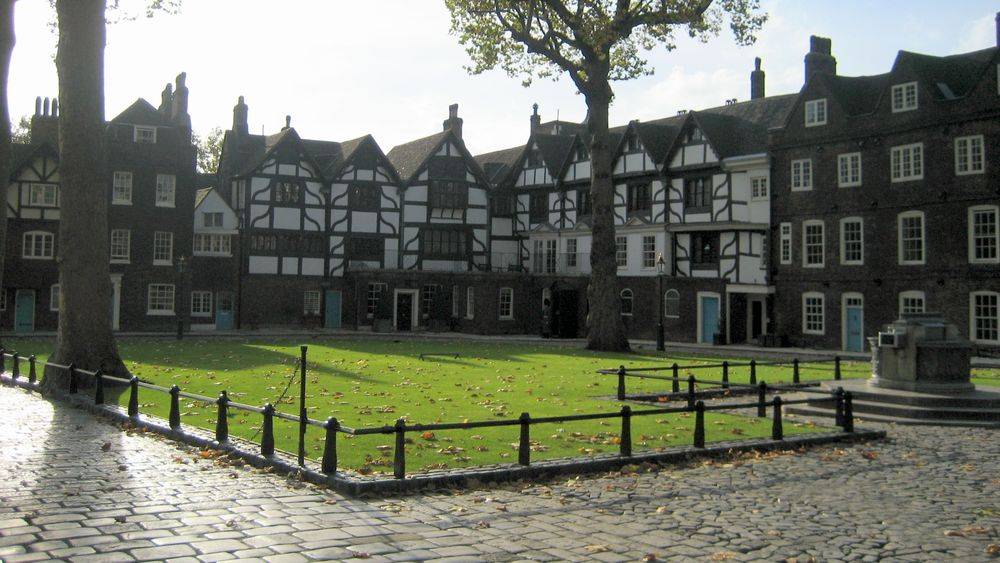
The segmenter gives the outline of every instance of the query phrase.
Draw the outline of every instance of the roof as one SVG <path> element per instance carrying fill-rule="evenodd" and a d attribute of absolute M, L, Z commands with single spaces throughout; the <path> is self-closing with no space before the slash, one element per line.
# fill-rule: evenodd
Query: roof
<path fill-rule="evenodd" d="M 111 123 L 120 123 L 149 125 L 166 126 L 168 127 L 173 125 L 168 118 L 158 111 L 156 108 L 143 98 L 138 98 L 135 102 L 111 120 Z"/>
<path fill-rule="evenodd" d="M 203 188 L 197 190 L 195 196 L 195 200 L 194 207 L 197 208 L 213 190 L 215 188 Z"/>
<path fill-rule="evenodd" d="M 516 164 L 524 150 L 524 146 L 518 146 L 482 154 L 474 157 L 476 161 L 483 169 L 490 183 L 494 185 L 500 183 L 513 168 Z"/>
<path fill-rule="evenodd" d="M 767 152 L 768 130 L 783 125 L 797 98 L 797 93 L 756 99 L 695 112 L 690 112 L 720 157 L 725 158 L 740 155 L 757 154 Z"/>
<path fill-rule="evenodd" d="M 386 156 L 401 178 L 406 181 L 411 178 L 451 132 L 449 129 L 441 132 L 393 147 Z"/>
<path fill-rule="evenodd" d="M 14 179 L 21 171 L 26 166 L 35 158 L 41 155 L 50 156 L 58 159 L 58 153 L 56 148 L 45 142 L 39 143 L 12 143 L 10 146 L 11 151 L 10 172 L 9 178 Z"/>
<path fill-rule="evenodd" d="M 893 66 L 893 73 L 905 69 L 917 75 L 919 80 L 933 91 L 935 99 L 953 99 L 965 96 L 980 80 L 984 73 L 984 66 L 990 63 L 997 52 L 998 47 L 992 47 L 987 49 L 943 57 L 914 53 L 900 50 Z M 944 84 L 945 88 L 939 86 Z"/>
<path fill-rule="evenodd" d="M 555 135 L 540 133 L 535 133 L 532 137 L 532 139 L 538 147 L 544 162 L 550 174 L 553 178 L 557 178 L 561 176 L 562 171 L 575 144 L 575 135 L 563 134 Z"/>

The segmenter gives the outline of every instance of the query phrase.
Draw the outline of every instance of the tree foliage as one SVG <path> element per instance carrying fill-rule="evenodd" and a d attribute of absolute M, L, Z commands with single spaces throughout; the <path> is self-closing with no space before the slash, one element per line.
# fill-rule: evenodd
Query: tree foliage
<path fill-rule="evenodd" d="M 12 142 L 16 144 L 29 144 L 31 141 L 31 125 L 30 118 L 26 115 L 21 117 L 16 125 L 14 125 L 11 135 Z"/>
<path fill-rule="evenodd" d="M 197 134 L 192 134 L 192 141 L 195 145 L 197 150 L 197 164 L 199 172 L 204 173 L 213 174 L 217 172 L 219 160 L 221 156 L 224 133 L 221 128 L 215 127 L 209 131 L 206 137 L 204 138 Z"/>

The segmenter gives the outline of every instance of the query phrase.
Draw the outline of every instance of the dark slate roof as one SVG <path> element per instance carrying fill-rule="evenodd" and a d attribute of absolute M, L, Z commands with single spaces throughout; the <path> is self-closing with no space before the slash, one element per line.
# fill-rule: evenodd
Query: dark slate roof
<path fill-rule="evenodd" d="M 337 142 L 306 139 L 301 139 L 302 145 L 307 154 L 309 154 L 320 168 L 319 172 L 324 176 L 328 176 L 341 167 L 346 160 L 344 153 L 342 144 Z"/>
<path fill-rule="evenodd" d="M 15 178 L 22 170 L 26 166 L 35 158 L 42 155 L 51 156 L 58 159 L 58 149 L 47 143 L 43 142 L 41 143 L 13 143 L 10 145 L 11 151 L 10 174 L 11 179 Z"/>
<path fill-rule="evenodd" d="M 513 169 L 520 158 L 524 150 L 524 145 L 483 154 L 474 157 L 476 161 L 484 171 L 489 181 L 493 186 L 501 183 Z"/>
<path fill-rule="evenodd" d="M 767 97 L 695 112 L 690 112 L 718 154 L 720 159 L 740 155 L 759 154 L 767 151 L 767 138 L 769 129 L 783 125 L 798 96 L 797 94 L 784 95 Z"/>
<path fill-rule="evenodd" d="M 554 120 L 541 123 L 536 132 L 552 135 L 574 135 L 582 132 L 586 124 L 559 120 Z"/>
<path fill-rule="evenodd" d="M 206 173 L 197 173 L 195 179 L 195 183 L 194 187 L 197 189 L 206 188 L 213 188 L 217 187 L 218 178 L 216 174 Z"/>
<path fill-rule="evenodd" d="M 932 89 L 935 99 L 952 99 L 965 96 L 979 81 L 985 73 L 984 66 L 992 61 L 997 51 L 997 46 L 967 53 L 941 57 L 903 51 L 899 52 L 893 66 L 893 72 L 904 68 L 917 75 L 922 85 Z M 945 88 L 939 86 L 944 84 Z"/>
<path fill-rule="evenodd" d="M 531 138 L 537 145 L 542 158 L 550 174 L 554 178 L 560 178 L 568 158 L 572 151 L 574 144 L 575 135 L 564 134 L 558 135 L 552 135 L 541 133 L 535 133 Z"/>
<path fill-rule="evenodd" d="M 431 154 L 452 131 L 447 130 L 393 147 L 386 156 L 403 181 L 409 181 Z"/>
<path fill-rule="evenodd" d="M 139 98 L 131 105 L 111 120 L 111 123 L 119 123 L 149 125 L 166 126 L 168 127 L 173 125 L 168 118 L 158 111 L 156 108 L 143 98 Z"/>

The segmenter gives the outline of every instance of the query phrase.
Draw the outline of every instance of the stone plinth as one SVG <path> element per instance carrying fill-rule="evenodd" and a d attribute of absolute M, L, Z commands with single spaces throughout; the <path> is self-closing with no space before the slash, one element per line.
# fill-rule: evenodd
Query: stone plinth
<path fill-rule="evenodd" d="M 948 322 L 937 313 L 908 314 L 889 325 L 876 337 L 869 338 L 872 352 L 872 377 L 869 383 L 876 387 L 930 393 L 963 393 L 973 391 L 975 386 L 970 382 L 972 344 L 961 336 L 956 326 Z"/>

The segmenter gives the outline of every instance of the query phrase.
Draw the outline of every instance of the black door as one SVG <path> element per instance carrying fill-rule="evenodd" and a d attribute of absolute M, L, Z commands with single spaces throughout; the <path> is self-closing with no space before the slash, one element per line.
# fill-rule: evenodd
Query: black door
<path fill-rule="evenodd" d="M 759 300 L 753 300 L 751 303 L 751 332 L 752 330 L 751 338 L 754 339 L 758 338 L 763 332 L 763 302 Z"/>
<path fill-rule="evenodd" d="M 554 293 L 555 306 L 553 308 L 553 335 L 560 338 L 577 338 L 577 330 L 578 308 L 579 306 L 577 290 L 559 290 Z"/>
<path fill-rule="evenodd" d="M 412 326 L 412 317 L 413 313 L 412 306 L 412 294 L 405 293 L 401 293 L 396 295 L 396 329 L 399 331 L 410 331 Z"/>

